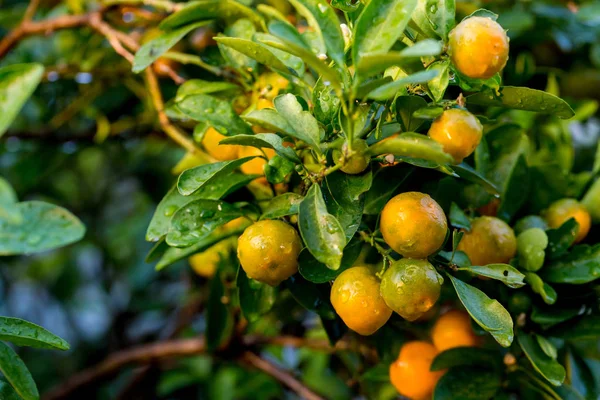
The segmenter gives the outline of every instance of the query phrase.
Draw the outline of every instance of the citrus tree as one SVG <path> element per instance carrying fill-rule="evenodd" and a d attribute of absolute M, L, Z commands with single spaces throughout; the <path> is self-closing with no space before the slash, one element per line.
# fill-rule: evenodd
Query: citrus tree
<path fill-rule="evenodd" d="M 598 6 L 592 2 L 569 8 L 506 3 L 496 12 L 449 0 L 279 0 L 263 1 L 209 0 L 174 2 L 163 0 L 107 0 L 103 2 L 29 2 L 0 42 L 0 105 L 0 132 L 13 140 L 41 125 L 32 141 L 69 127 L 79 138 L 89 131 L 96 146 L 104 146 L 116 136 L 138 135 L 156 127 L 181 148 L 168 184 L 146 223 L 145 239 L 152 244 L 144 268 L 157 268 L 157 279 L 185 261 L 197 275 L 202 299 L 202 326 L 181 326 L 167 339 L 120 352 L 47 393 L 50 399 L 66 398 L 134 363 L 159 363 L 162 384 L 149 398 L 193 398 L 172 392 L 215 379 L 207 394 L 218 399 L 214 386 L 231 393 L 221 398 L 281 398 L 283 389 L 307 399 L 332 398 L 489 399 L 493 398 L 596 399 L 600 392 L 597 339 L 600 334 L 598 307 L 600 192 L 600 152 L 597 139 L 586 147 L 578 143 L 568 120 L 580 127 L 594 120 L 598 102 L 571 95 L 565 101 L 558 96 L 568 74 L 550 66 L 538 68 L 542 83 L 533 78 L 538 47 L 522 45 L 545 28 L 568 39 L 586 31 L 573 46 L 589 53 L 591 62 L 598 64 Z M 0 180 L 0 255 L 13 257 L 55 249 L 95 235 L 99 223 L 86 223 L 62 207 L 38 198 L 20 202 L 7 179 Z M 39 399 L 35 382 L 12 346 L 0 342 L 0 394 L 7 399 Z M 15 345 L 69 350 L 66 341 L 32 322 L 0 316 L 0 339 Z M 60 92 L 68 101 L 49 104 L 43 86 L 71 73 L 81 92 Z M 56 49 L 41 60 L 35 55 L 52 31 Z M 197 354 L 210 355 L 208 370 L 184 359 Z M 93 188 L 102 178 L 91 168 L 83 168 Z M 141 152 L 147 169 L 162 168 L 147 152 Z M 64 175 L 63 185 L 78 186 L 78 180 Z M 160 361 L 183 356 L 174 366 Z M 290 360 L 284 349 L 300 348 Z M 231 364 L 251 367 L 250 372 L 233 368 Z"/>

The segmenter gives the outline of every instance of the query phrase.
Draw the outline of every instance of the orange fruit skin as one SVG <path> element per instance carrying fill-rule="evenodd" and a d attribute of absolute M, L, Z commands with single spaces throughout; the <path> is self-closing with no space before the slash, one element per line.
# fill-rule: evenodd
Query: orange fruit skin
<path fill-rule="evenodd" d="M 348 327 L 359 334 L 366 336 L 374 333 L 385 324 L 392 314 L 392 310 L 386 305 L 380 294 L 380 281 L 367 266 L 357 266 L 348 269 L 341 273 L 335 280 L 331 289 L 330 298 L 332 304 L 337 313 Z"/>
<path fill-rule="evenodd" d="M 257 91 L 259 96 L 272 101 L 283 89 L 287 88 L 289 81 L 280 75 L 276 73 L 272 72 L 268 72 L 261 75 L 255 83 L 254 86 Z"/>
<path fill-rule="evenodd" d="M 230 251 L 232 250 L 235 243 L 230 240 L 224 240 L 210 247 L 203 252 L 195 254 L 189 258 L 190 265 L 197 275 L 207 278 L 211 278 L 215 273 L 221 259 L 227 256 Z"/>
<path fill-rule="evenodd" d="M 427 135 L 443 146 L 444 151 L 452 156 L 457 164 L 474 152 L 481 140 L 483 131 L 483 127 L 479 120 L 472 114 L 465 110 L 455 108 L 444 111 L 432 124 Z"/>
<path fill-rule="evenodd" d="M 489 79 L 504 68 L 508 59 L 509 47 L 509 39 L 504 30 L 498 23 L 488 17 L 471 17 L 459 23 L 449 34 L 448 52 L 455 67 L 465 76 L 478 79 Z"/>
<path fill-rule="evenodd" d="M 478 339 L 471 326 L 470 317 L 467 312 L 456 310 L 451 310 L 440 316 L 433 326 L 431 336 L 434 344 L 438 351 L 442 352 L 449 349 L 457 347 L 472 347 L 478 345 Z"/>
<path fill-rule="evenodd" d="M 225 161 L 237 159 L 241 146 L 235 145 L 220 145 L 219 142 L 227 137 L 223 135 L 218 132 L 218 131 L 211 127 L 206 131 L 206 132 L 202 140 L 202 143 L 206 152 L 216 159 L 221 161 Z"/>
<path fill-rule="evenodd" d="M 280 220 L 264 220 L 255 223 L 247 228 L 239 238 L 237 254 L 242 267 L 249 277 L 258 281 L 274 286 L 285 280 L 298 271 L 298 256 L 302 247 L 300 237 L 294 228 Z"/>
<path fill-rule="evenodd" d="M 239 153 L 239 158 L 249 157 L 250 156 L 257 156 L 257 157 L 241 165 L 240 169 L 244 174 L 251 175 L 265 175 L 264 168 L 267 163 L 261 150 L 257 148 L 248 146 L 241 146 Z M 269 148 L 264 148 L 262 149 L 270 160 L 276 154 L 274 150 Z"/>
<path fill-rule="evenodd" d="M 471 231 L 463 230 L 464 234 L 459 244 L 457 249 L 466 253 L 473 265 L 480 266 L 496 263 L 508 263 L 516 254 L 517 241 L 514 232 L 510 226 L 503 221 L 495 217 L 483 216 L 474 219 L 471 224 Z"/>
<path fill-rule="evenodd" d="M 544 212 L 544 216 L 550 228 L 557 228 L 571 218 L 575 219 L 579 225 L 576 238 L 575 243 L 581 242 L 587 235 L 591 226 L 591 218 L 590 214 L 584 206 L 574 199 L 566 198 L 557 201 L 551 204 L 549 208 Z"/>
<path fill-rule="evenodd" d="M 445 214 L 439 204 L 428 195 L 418 192 L 406 192 L 393 197 L 386 205 L 381 214 L 380 230 L 386 243 L 395 251 L 405 257 L 414 258 L 425 258 L 433 253 L 443 245 L 448 227 Z"/>
<path fill-rule="evenodd" d="M 438 380 L 439 380 L 445 371 L 430 371 L 431 363 L 438 353 L 438 350 L 430 343 L 423 341 L 410 341 L 402 346 L 398 359 L 390 365 L 389 372 L 391 382 L 400 394 L 414 400 L 421 400 L 430 399 Z"/>

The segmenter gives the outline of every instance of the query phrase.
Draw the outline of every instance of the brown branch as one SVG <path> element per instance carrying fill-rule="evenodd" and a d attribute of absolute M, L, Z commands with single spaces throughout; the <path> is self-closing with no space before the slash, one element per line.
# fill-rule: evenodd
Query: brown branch
<path fill-rule="evenodd" d="M 109 25 L 102 21 L 100 13 L 91 13 L 89 20 L 89 25 L 99 33 L 105 37 L 113 48 L 116 53 L 120 55 L 132 64 L 133 64 L 134 56 L 128 51 L 124 48 L 120 41 L 117 37 L 116 33 L 117 31 L 111 28 Z"/>
<path fill-rule="evenodd" d="M 171 124 L 164 110 L 164 102 L 156 76 L 151 68 L 146 68 L 146 80 L 150 97 L 158 115 L 159 122 L 163 131 L 177 143 L 188 151 L 194 153 L 199 150 L 192 140 L 188 137 L 175 126 Z"/>
<path fill-rule="evenodd" d="M 264 359 L 249 351 L 245 351 L 240 359 L 245 363 L 250 365 L 273 377 L 298 394 L 300 398 L 308 400 L 323 400 L 323 398 L 312 391 L 289 373 L 281 369 L 275 365 Z"/>
<path fill-rule="evenodd" d="M 182 339 L 162 342 L 139 346 L 113 354 L 97 365 L 74 375 L 63 384 L 47 393 L 43 398 L 45 400 L 55 400 L 64 399 L 77 390 L 93 382 L 107 377 L 117 372 L 121 368 L 131 364 L 147 364 L 165 358 L 187 356 L 204 352 L 206 347 L 204 337 L 189 339 Z"/>

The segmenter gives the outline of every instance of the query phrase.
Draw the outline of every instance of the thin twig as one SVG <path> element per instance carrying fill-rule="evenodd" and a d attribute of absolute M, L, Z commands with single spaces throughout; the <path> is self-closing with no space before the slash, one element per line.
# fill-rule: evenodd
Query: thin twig
<path fill-rule="evenodd" d="M 132 64 L 133 64 L 134 56 L 130 52 L 125 49 L 121 43 L 121 41 L 117 38 L 116 31 L 107 24 L 103 22 L 99 13 L 94 13 L 90 15 L 89 25 L 95 30 L 106 38 L 117 54 L 121 55 L 124 58 Z"/>
<path fill-rule="evenodd" d="M 31 0 L 26 10 L 23 18 L 23 22 L 27 22 L 31 20 L 34 16 L 36 12 L 40 2 L 40 0 Z"/>
<path fill-rule="evenodd" d="M 97 365 L 74 375 L 63 384 L 47 393 L 43 398 L 46 400 L 53 400 L 64 399 L 77 390 L 95 381 L 108 377 L 123 367 L 132 364 L 147 364 L 164 358 L 185 356 L 197 354 L 204 352 L 206 347 L 204 338 L 200 337 L 199 338 L 175 340 L 143 345 L 113 354 Z"/>
<path fill-rule="evenodd" d="M 249 351 L 247 351 L 242 354 L 241 360 L 246 363 L 256 368 L 273 377 L 284 384 L 299 395 L 301 399 L 312 400 L 323 400 L 323 398 L 312 391 L 289 373 L 283 370 L 266 360 Z"/>
<path fill-rule="evenodd" d="M 163 131 L 177 143 L 188 151 L 194 153 L 199 150 L 192 140 L 188 137 L 175 126 L 171 124 L 164 110 L 164 102 L 156 76 L 151 68 L 146 68 L 146 79 L 149 93 L 158 116 L 159 122 Z"/>

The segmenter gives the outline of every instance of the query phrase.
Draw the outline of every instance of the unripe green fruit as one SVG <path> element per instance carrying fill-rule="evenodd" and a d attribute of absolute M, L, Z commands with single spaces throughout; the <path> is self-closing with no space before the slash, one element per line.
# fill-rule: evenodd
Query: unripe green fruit
<path fill-rule="evenodd" d="M 368 147 L 367 142 L 361 139 L 356 139 L 352 144 L 352 154 L 348 155 L 349 151 L 347 143 L 344 143 L 341 150 L 335 150 L 333 153 L 333 159 L 336 164 L 343 164 L 340 169 L 347 174 L 358 174 L 364 171 L 368 167 L 370 160 L 370 156 L 366 154 Z"/>
<path fill-rule="evenodd" d="M 519 264 L 521 267 L 529 271 L 537 271 L 543 266 L 545 255 L 545 250 L 548 245 L 548 237 L 544 230 L 537 228 L 529 228 L 517 236 L 517 249 Z"/>
<path fill-rule="evenodd" d="M 419 318 L 435 305 L 440 295 L 441 287 L 443 283 L 444 279 L 427 260 L 406 258 L 395 262 L 387 269 L 383 276 L 380 288 L 382 297 L 388 306 L 390 308 L 408 321 L 413 321 Z"/>

